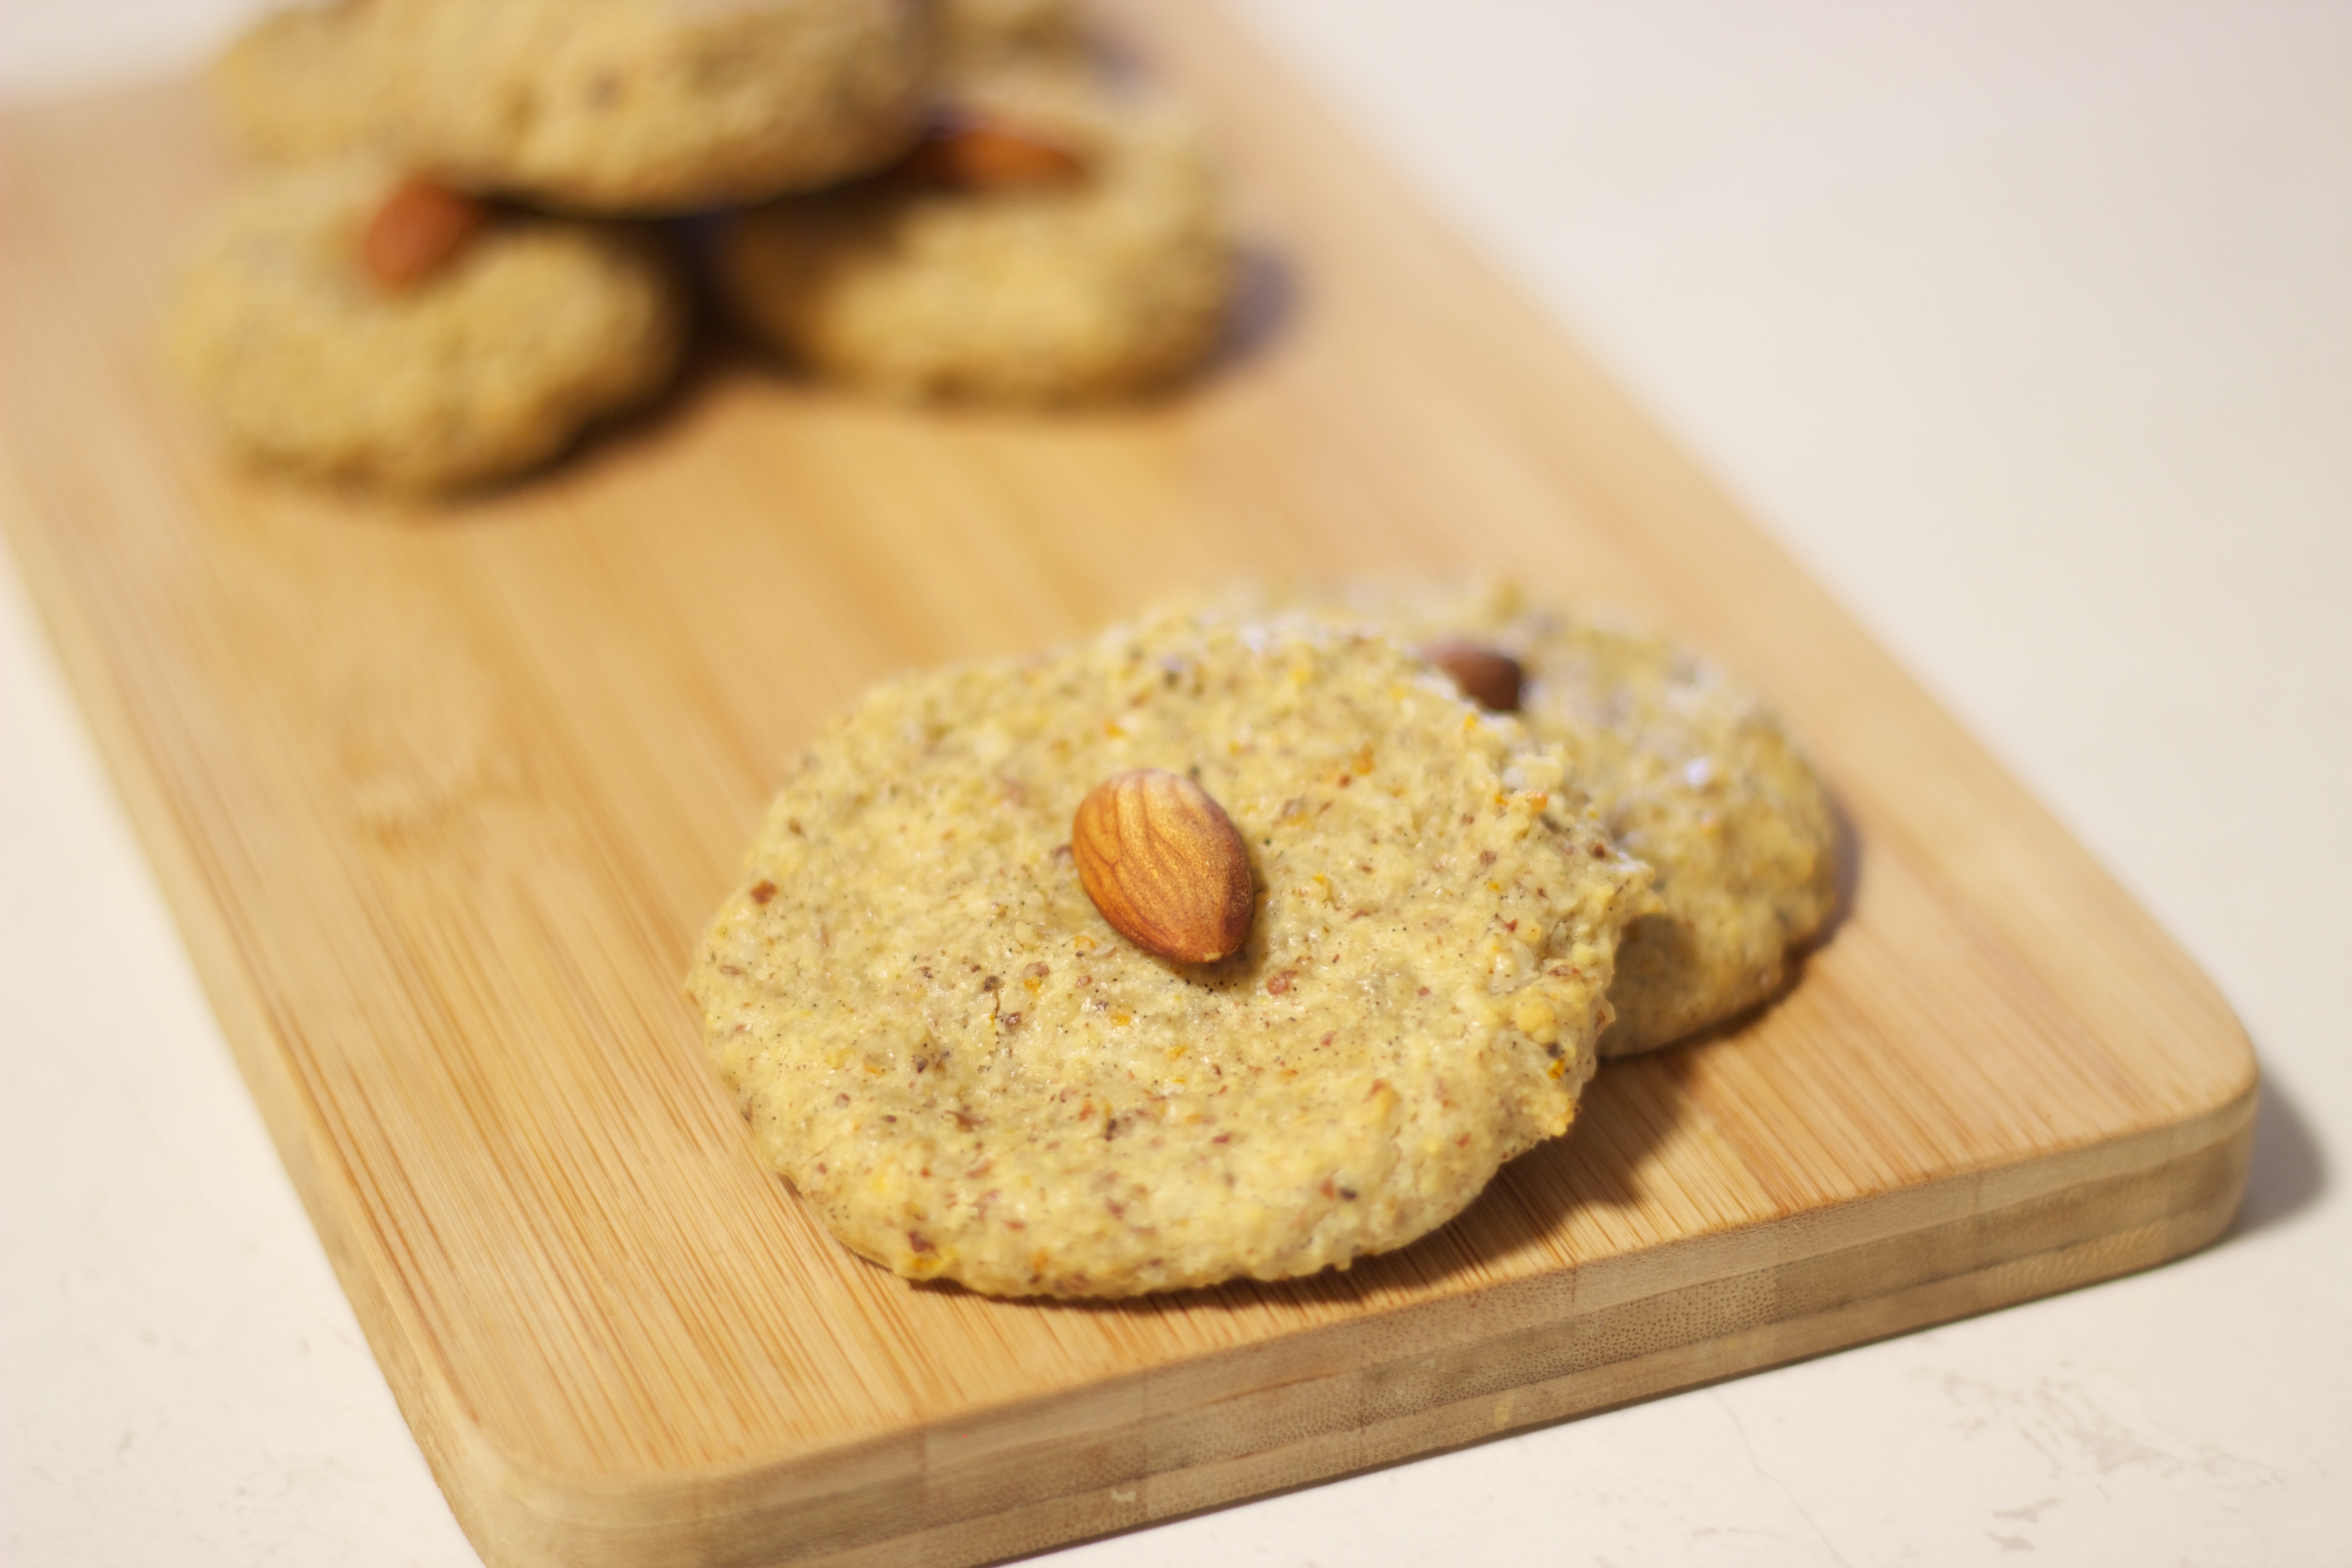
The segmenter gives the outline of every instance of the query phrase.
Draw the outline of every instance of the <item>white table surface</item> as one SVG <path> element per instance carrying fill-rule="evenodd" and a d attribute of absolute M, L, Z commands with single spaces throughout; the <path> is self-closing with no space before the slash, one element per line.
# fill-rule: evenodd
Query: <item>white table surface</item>
<path fill-rule="evenodd" d="M 2211 1249 L 2157 1271 L 1791 1367 L 1050 1555 L 1066 1566 L 1970 1563 L 2309 1564 L 2352 1563 L 2352 1211 L 2340 1165 L 2352 1143 L 2352 5 L 2275 4 L 1401 0 L 1242 0 L 1264 36 L 1626 384 L 1870 629 L 2052 806 L 2207 967 L 2255 1037 L 2267 1086 L 2245 1214 Z M 10 562 L 0 567 L 0 1560 L 28 1565 L 472 1564 L 286 1181 Z M 20 100 L 184 65 L 236 16 L 241 0 L 0 0 L 0 96 Z M 118 936 L 100 956 L 79 940 L 101 921 Z"/>

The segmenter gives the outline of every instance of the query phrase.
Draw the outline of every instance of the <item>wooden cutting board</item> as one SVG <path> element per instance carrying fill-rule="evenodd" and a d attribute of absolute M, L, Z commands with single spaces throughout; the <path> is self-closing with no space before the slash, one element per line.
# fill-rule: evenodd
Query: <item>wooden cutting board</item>
<path fill-rule="evenodd" d="M 979 1562 L 1112 1531 L 1902 1331 L 2157 1263 L 2212 1238 L 2242 1191 L 2256 1088 L 2248 1043 L 2207 982 L 2088 858 L 1580 357 L 1210 11 L 1164 4 L 1130 17 L 1146 56 L 1209 111 L 1258 238 L 1247 331 L 1203 384 L 1157 406 L 1054 419 L 904 411 L 798 385 L 721 351 L 670 401 L 532 484 L 436 512 L 289 487 L 224 463 L 159 373 L 152 345 L 175 262 L 229 175 L 185 87 L 14 115 L 0 133 L 1 512 L 289 1168 L 457 1516 L 493 1565 Z M 1602 1071 L 1572 1136 L 1519 1160 L 1453 1226 L 1349 1273 L 1105 1306 L 1006 1302 L 905 1283 L 846 1255 L 756 1161 L 732 1106 L 703 1065 L 679 976 L 780 770 L 824 716 L 892 668 L 1066 638 L 1165 593 L 1234 577 L 1493 568 L 1652 616 L 1773 693 L 1837 785 L 1858 849 L 1849 913 L 1786 998 L 1737 1029 Z"/>

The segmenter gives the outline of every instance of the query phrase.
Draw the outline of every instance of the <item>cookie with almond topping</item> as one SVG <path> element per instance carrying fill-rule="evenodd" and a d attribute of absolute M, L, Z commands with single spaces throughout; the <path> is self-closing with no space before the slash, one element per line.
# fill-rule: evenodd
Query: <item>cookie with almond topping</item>
<path fill-rule="evenodd" d="M 228 211 L 184 278 L 168 325 L 166 352 L 181 379 L 232 446 L 289 469 L 413 490 L 442 490 L 499 480 L 552 458 L 587 426 L 651 397 L 667 384 L 680 359 L 688 328 L 685 298 L 667 255 L 642 232 L 504 211 L 366 162 L 279 174 Z"/>
<path fill-rule="evenodd" d="M 1219 343 L 1236 285 L 1234 247 L 1217 184 L 1199 140 L 1181 118 L 1158 109 L 1114 102 L 1068 79 L 1031 78 L 964 92 L 911 155 L 891 173 L 835 190 L 780 202 L 739 218 L 721 247 L 719 269 L 723 298 L 751 333 L 813 372 L 894 396 L 1041 405 L 1117 398 L 1160 386 L 1199 366 Z"/>
<path fill-rule="evenodd" d="M 1408 1243 L 1449 1220 L 1516 1154 L 1566 1130 L 1593 1062 L 1619 931 L 1649 905 L 1646 873 L 1566 805 L 1560 758 L 1512 719 L 1479 713 L 1424 664 L 1386 638 L 1325 627 L 1264 628 L 1168 616 L 1046 657 L 908 675 L 877 688 L 815 742 L 782 787 L 689 973 L 710 1058 L 747 1114 L 757 1148 L 847 1246 L 904 1274 L 1012 1296 L 1104 1297 L 1312 1272 Z M 1205 926 L 1168 879 L 1244 855 L 1255 908 L 1226 930 L 1219 889 L 1204 889 Z M 1074 822 L 1090 799 L 1111 842 L 1073 850 Z M 1129 908 L 1100 907 L 1087 889 L 1107 858 Z M 1190 927 L 1225 957 L 1187 963 Z"/>

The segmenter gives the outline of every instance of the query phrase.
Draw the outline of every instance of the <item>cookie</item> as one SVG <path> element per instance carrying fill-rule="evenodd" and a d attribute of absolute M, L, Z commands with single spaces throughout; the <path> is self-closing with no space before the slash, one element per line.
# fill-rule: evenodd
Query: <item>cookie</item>
<path fill-rule="evenodd" d="M 1563 748 L 1571 773 L 1622 849 L 1653 866 L 1662 910 L 1634 921 L 1619 950 L 1611 997 L 1617 1017 L 1599 1042 L 1602 1055 L 1622 1055 L 1665 1045 L 1768 999 L 1786 983 L 1789 952 L 1817 933 L 1836 910 L 1838 871 L 1836 822 L 1826 786 L 1766 703 L 1730 677 L 1659 636 L 1586 618 L 1559 605 L 1530 602 L 1508 584 L 1410 593 L 1368 589 L 1345 597 L 1350 607 L 1407 641 L 1429 650 L 1452 638 L 1506 654 L 1519 666 L 1521 716 L 1533 735 Z"/>
<path fill-rule="evenodd" d="M 721 294 L 749 331 L 810 370 L 887 395 L 1044 405 L 1114 398 L 1162 385 L 1201 364 L 1219 343 L 1236 280 L 1232 242 L 1215 181 L 1198 138 L 1178 116 L 1028 78 L 1016 88 L 967 93 L 950 136 L 972 133 L 1043 151 L 1016 177 L 930 177 L 919 169 L 774 205 L 740 218 L 720 246 Z M 1029 177 L 1059 160 L 1061 177 Z"/>
<path fill-rule="evenodd" d="M 377 134 L 380 123 L 375 53 L 368 38 L 374 8 L 369 0 L 342 0 L 341 4 L 297 7 L 265 16 L 235 39 L 211 67 L 205 81 L 216 110 L 238 144 L 251 155 L 277 162 L 301 162 L 362 150 Z"/>
<path fill-rule="evenodd" d="M 1619 929 L 1646 904 L 1646 873 L 1563 806 L 1559 761 L 1511 720 L 1479 714 L 1417 658 L 1382 637 L 1307 626 L 1272 630 L 1172 617 L 1122 629 L 1054 657 L 910 675 L 880 687 L 819 739 L 783 786 L 691 969 L 710 1057 L 748 1115 L 757 1147 L 850 1247 L 904 1274 L 1007 1295 L 1108 1296 L 1310 1272 L 1412 1241 L 1459 1212 L 1508 1158 L 1566 1130 L 1591 1068 Z M 1156 957 L 1118 934 L 1083 890 L 1071 847 L 1074 812 L 1101 780 L 1139 767 L 1187 775 L 1227 813 L 1245 843 L 1258 902 L 1244 947 L 1220 962 L 1192 964 Z"/>
<path fill-rule="evenodd" d="M 682 293 L 664 255 L 644 236 L 626 229 L 508 214 L 456 240 L 452 256 L 399 286 L 387 286 L 362 265 L 363 245 L 381 265 L 416 266 L 415 254 L 383 253 L 379 216 L 401 183 L 373 163 L 344 163 L 279 174 L 230 211 L 184 277 L 167 330 L 167 354 L 193 395 L 236 447 L 287 468 L 409 489 L 446 489 L 502 479 L 549 459 L 592 421 L 649 398 L 670 379 L 688 328 Z"/>
<path fill-rule="evenodd" d="M 969 79 L 1005 68 L 1040 66 L 1076 68 L 1083 64 L 1086 52 L 1085 36 L 1075 0 L 936 0 L 941 72 L 950 79 Z"/>
<path fill-rule="evenodd" d="M 830 184 L 881 164 L 903 151 L 919 130 L 929 82 L 931 16 L 924 0 L 373 0 L 383 60 L 389 145 L 408 162 L 467 188 L 498 192 L 566 210 L 610 214 L 677 215 Z"/>

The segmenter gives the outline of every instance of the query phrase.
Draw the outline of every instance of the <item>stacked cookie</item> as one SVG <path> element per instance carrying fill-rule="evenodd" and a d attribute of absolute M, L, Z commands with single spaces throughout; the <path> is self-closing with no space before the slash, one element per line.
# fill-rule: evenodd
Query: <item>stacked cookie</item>
<path fill-rule="evenodd" d="M 1234 287 L 1231 247 L 1208 164 L 1189 125 L 1171 110 L 1113 100 L 1076 72 L 1002 70 L 956 81 L 937 131 L 891 177 L 774 204 L 733 224 L 719 257 L 721 291 L 739 319 L 758 337 L 819 373 L 892 395 L 1049 404 L 1127 395 L 1167 384 L 1207 357 L 1219 337 Z"/>
<path fill-rule="evenodd" d="M 1826 794 L 1761 704 L 1658 639 L 1603 629 L 1501 590 L 1161 613 L 1049 657 L 911 675 L 881 687 L 818 740 L 782 789 L 689 974 L 712 1060 L 744 1108 L 760 1148 L 849 1247 L 902 1273 L 1009 1295 L 1106 1296 L 1306 1273 L 1406 1244 L 1459 1213 L 1507 1159 L 1567 1129 L 1600 1053 L 1652 1047 L 1749 1005 L 1780 980 L 1783 953 L 1827 917 L 1834 870 Z"/>
<path fill-rule="evenodd" d="M 268 19 L 231 47 L 214 70 L 215 96 L 241 143 L 277 171 L 230 214 L 193 265 L 169 333 L 173 362 L 235 446 L 290 468 L 418 490 L 499 480 L 546 460 L 591 424 L 655 395 L 679 364 L 692 323 L 671 220 L 717 225 L 716 285 L 732 319 L 804 369 L 891 394 L 1052 403 L 1128 394 L 1182 374 L 1213 348 L 1232 289 L 1226 230 L 1198 142 L 1177 117 L 1109 91 L 1090 63 L 1070 10 L 1057 0 L 742 0 L 718 6 L 646 0 L 346 0 Z"/>
<path fill-rule="evenodd" d="M 1826 788 L 1767 704 L 1727 674 L 1654 633 L 1533 600 L 1508 582 L 1430 589 L 1359 588 L 1293 600 L 1301 612 L 1375 626 L 1431 657 L 1487 707 L 1518 712 L 1532 734 L 1559 748 L 1578 789 L 1614 844 L 1653 868 L 1661 907 L 1627 928 L 1610 995 L 1615 1018 L 1598 1042 L 1602 1055 L 1629 1054 L 1677 1041 L 1761 1003 L 1785 984 L 1788 954 L 1817 933 L 1833 914 L 1838 896 L 1835 817 Z"/>

